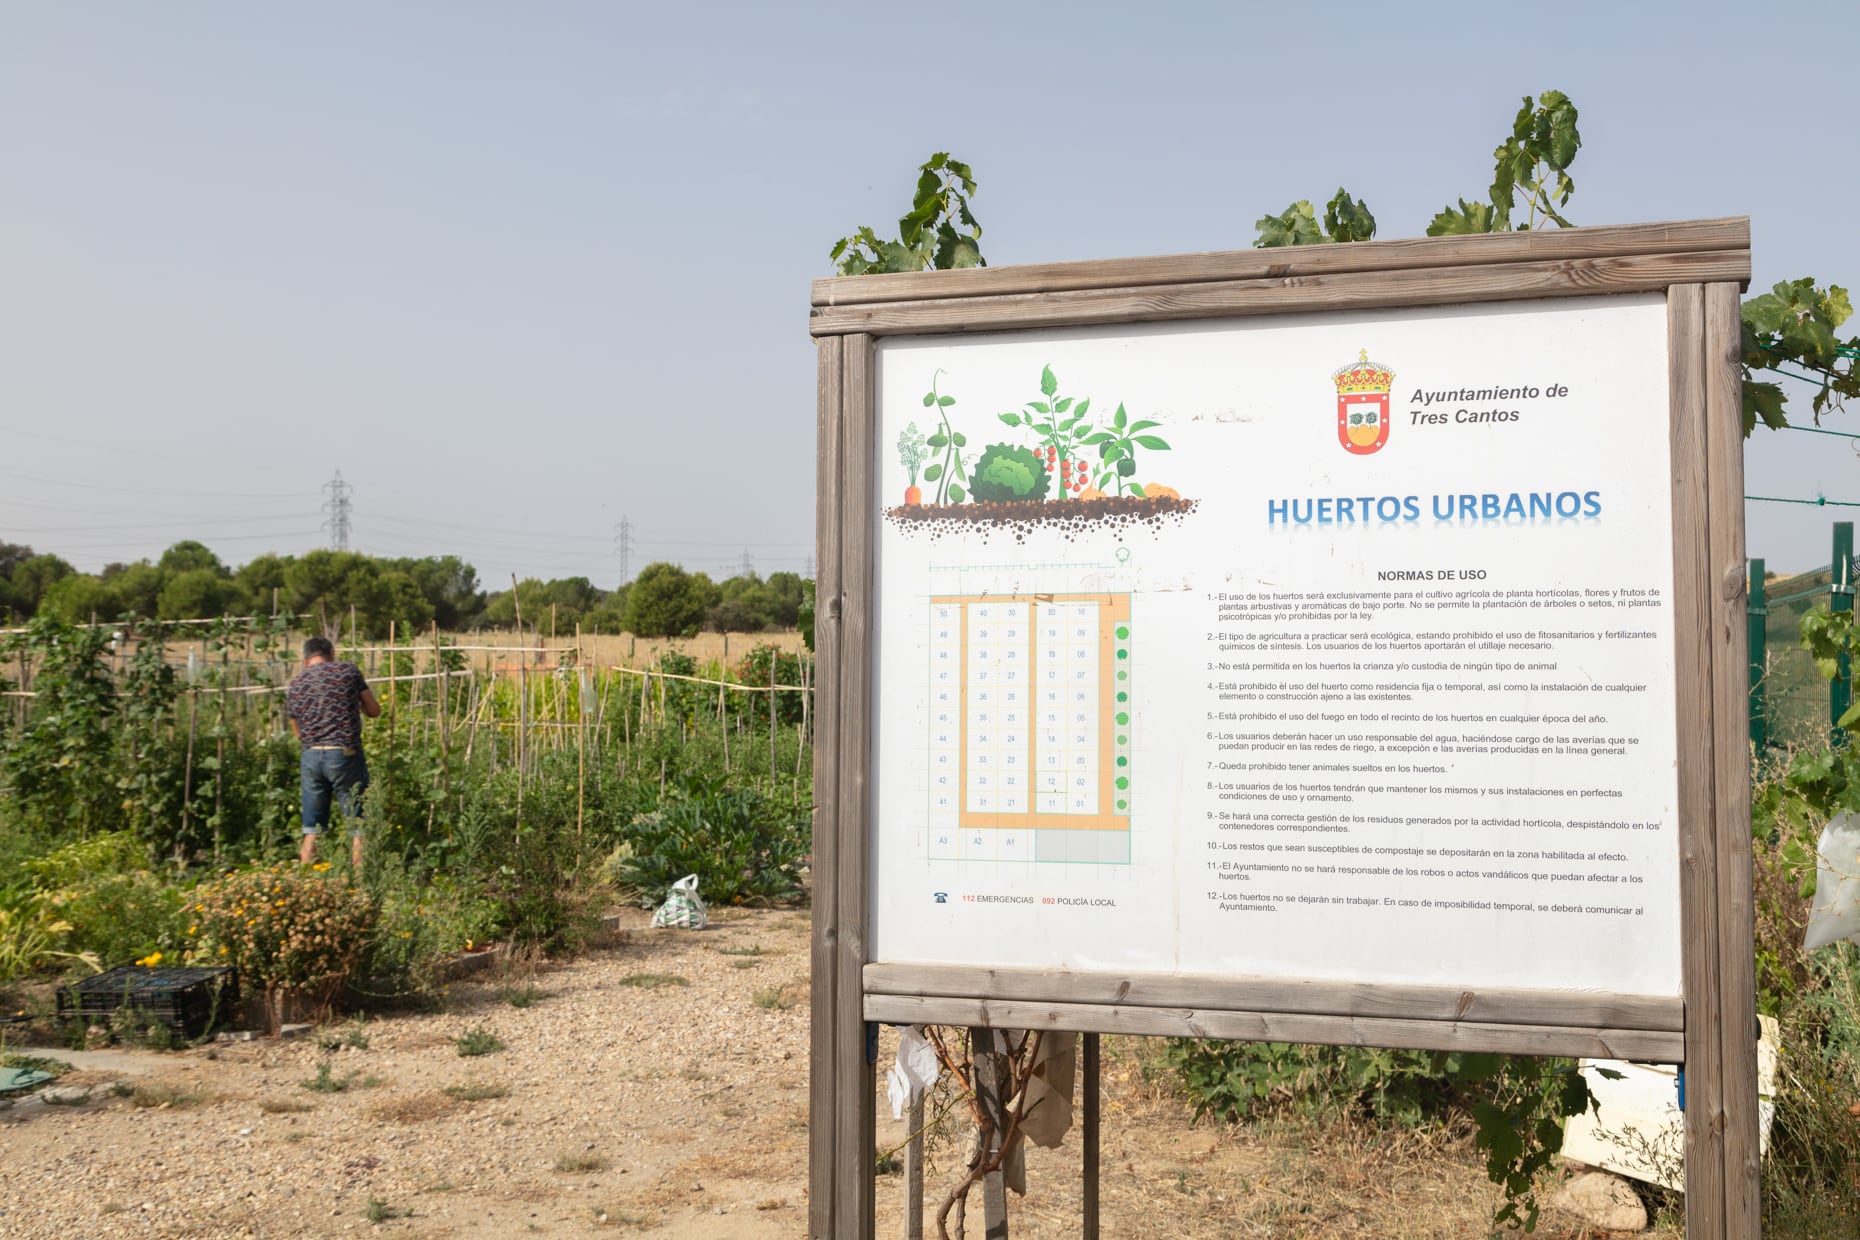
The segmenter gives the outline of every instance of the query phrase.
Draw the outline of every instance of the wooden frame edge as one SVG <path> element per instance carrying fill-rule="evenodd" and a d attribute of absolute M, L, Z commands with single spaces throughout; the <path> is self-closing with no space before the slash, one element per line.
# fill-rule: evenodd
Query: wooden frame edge
<path fill-rule="evenodd" d="M 1567 1026 L 1470 1023 L 1259 1011 L 1029 1002 L 956 997 L 868 994 L 862 1006 L 866 1019 L 883 1023 L 1064 1030 L 1120 1034 L 1407 1048 L 1429 1050 L 1575 1056 L 1669 1062 L 1683 1052 L 1683 1035 L 1677 1032 L 1586 1028 Z"/>
<path fill-rule="evenodd" d="M 810 305 L 845 306 L 960 297 L 979 297 L 1227 280 L 1549 260 L 1713 250 L 1749 250 L 1750 233 L 1747 216 L 1433 238 L 1411 238 L 1332 245 L 1252 249 L 925 272 L 818 278 L 811 284 Z"/>
<path fill-rule="evenodd" d="M 1684 1002 L 1678 997 L 1619 995 L 1599 992 L 1469 988 L 1445 986 L 1391 985 L 1312 979 L 1179 974 L 1152 975 L 893 964 L 867 963 L 863 971 L 865 993 L 932 998 L 966 997 L 994 1001 L 1253 1011 L 1385 1019 L 1435 1020 L 1467 1024 L 1568 1025 L 1675 1033 L 1684 1029 Z"/>
<path fill-rule="evenodd" d="M 1068 292 L 814 308 L 809 330 L 814 334 L 914 335 L 1111 325 L 1345 310 L 1419 307 L 1662 291 L 1676 284 L 1747 279 L 1749 251 L 1710 251 L 1471 266 L 1429 267 L 1135 287 L 1111 287 Z"/>

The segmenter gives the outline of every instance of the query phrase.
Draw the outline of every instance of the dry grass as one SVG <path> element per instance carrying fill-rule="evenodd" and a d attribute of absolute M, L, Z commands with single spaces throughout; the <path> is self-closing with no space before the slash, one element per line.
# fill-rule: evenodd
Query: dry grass
<path fill-rule="evenodd" d="M 386 1100 L 370 1108 L 369 1115 L 378 1121 L 401 1124 L 415 1124 L 443 1117 L 452 1113 L 458 1104 L 452 1098 L 441 1092 L 428 1092 L 397 1099 Z"/>
<path fill-rule="evenodd" d="M 557 1172 L 573 1174 L 586 1174 L 607 1169 L 612 1165 L 607 1158 L 591 1152 L 579 1151 L 562 1153 L 555 1159 L 554 1168 Z"/>
<path fill-rule="evenodd" d="M 299 1101 L 280 1099 L 263 1099 L 258 1104 L 261 1111 L 267 1114 L 290 1114 L 308 1112 L 314 1109 L 311 1104 Z"/>
<path fill-rule="evenodd" d="M 133 1107 L 144 1109 L 178 1109 L 198 1105 L 207 1100 L 206 1092 L 175 1084 L 162 1082 L 145 1082 L 136 1085 L 130 1096 Z"/>

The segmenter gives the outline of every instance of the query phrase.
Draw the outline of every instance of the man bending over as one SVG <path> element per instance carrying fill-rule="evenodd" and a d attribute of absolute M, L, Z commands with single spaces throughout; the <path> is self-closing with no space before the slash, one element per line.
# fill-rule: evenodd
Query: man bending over
<path fill-rule="evenodd" d="M 359 872 L 363 858 L 362 795 L 370 779 L 362 750 L 360 716 L 378 717 L 382 709 L 357 666 L 347 662 L 336 662 L 333 643 L 321 636 L 308 638 L 303 645 L 304 669 L 287 688 L 286 708 L 290 726 L 301 743 L 302 843 L 299 857 L 305 865 L 314 862 L 318 835 L 329 825 L 332 793 L 352 827 L 352 855 L 354 868 Z"/>

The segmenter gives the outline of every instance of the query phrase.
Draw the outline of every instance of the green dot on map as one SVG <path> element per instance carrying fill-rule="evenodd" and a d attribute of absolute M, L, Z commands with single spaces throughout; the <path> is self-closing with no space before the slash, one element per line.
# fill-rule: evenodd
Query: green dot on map
<path fill-rule="evenodd" d="M 1120 790 L 1128 789 L 1128 777 L 1118 776 L 1115 782 L 1116 787 Z"/>
<path fill-rule="evenodd" d="M 1116 678 L 1121 681 L 1127 680 L 1128 676 L 1127 671 L 1119 670 L 1116 675 Z"/>
<path fill-rule="evenodd" d="M 1127 736 L 1119 734 L 1116 738 L 1116 740 L 1119 745 L 1123 745 L 1128 743 Z"/>
<path fill-rule="evenodd" d="M 1124 691 L 1119 691 L 1116 695 L 1116 700 L 1121 703 L 1128 700 L 1128 694 Z"/>
<path fill-rule="evenodd" d="M 1121 726 L 1128 724 L 1129 718 L 1127 712 L 1119 712 L 1115 717 L 1116 722 Z"/>
<path fill-rule="evenodd" d="M 1116 652 L 1116 657 L 1121 660 L 1128 658 L 1128 653 L 1126 649 L 1119 648 Z"/>
<path fill-rule="evenodd" d="M 1129 630 L 1127 626 L 1120 626 L 1115 630 L 1116 637 L 1121 640 L 1129 638 Z"/>
<path fill-rule="evenodd" d="M 1128 765 L 1128 758 L 1120 755 L 1116 760 L 1116 766 L 1123 767 Z"/>
<path fill-rule="evenodd" d="M 1121 799 L 1116 802 L 1117 808 L 1121 810 L 1128 808 L 1127 801 Z"/>

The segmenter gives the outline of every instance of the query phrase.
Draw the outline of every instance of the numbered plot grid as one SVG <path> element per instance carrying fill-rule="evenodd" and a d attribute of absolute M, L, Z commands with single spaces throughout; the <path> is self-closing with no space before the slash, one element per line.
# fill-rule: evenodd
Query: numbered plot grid
<path fill-rule="evenodd" d="M 1053 594 L 1018 600 L 975 596 L 937 596 L 930 602 L 930 806 L 934 813 L 955 812 L 962 829 L 1128 831 L 1131 793 L 1129 763 L 1130 596 L 1126 594 Z"/>

